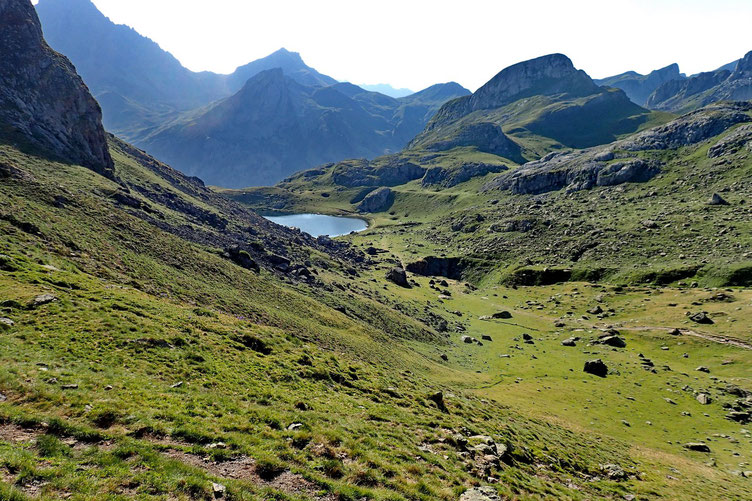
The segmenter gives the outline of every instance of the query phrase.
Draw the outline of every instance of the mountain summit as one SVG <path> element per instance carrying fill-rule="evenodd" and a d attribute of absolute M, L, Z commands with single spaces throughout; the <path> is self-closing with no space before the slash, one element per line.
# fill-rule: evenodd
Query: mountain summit
<path fill-rule="evenodd" d="M 455 100 L 443 107 L 432 123 L 430 128 L 461 117 L 476 111 L 502 107 L 520 99 L 537 95 L 550 95 L 565 94 L 575 98 L 598 92 L 598 87 L 584 71 L 576 69 L 570 59 L 562 54 L 552 54 L 516 64 L 503 70 L 471 96 Z"/>
<path fill-rule="evenodd" d="M 584 71 L 576 69 L 569 58 L 561 54 L 552 54 L 516 64 L 503 70 L 472 95 L 452 100 L 443 106 L 421 134 L 411 142 L 411 148 L 433 151 L 444 151 L 459 147 L 471 147 L 483 152 L 495 154 L 517 162 L 539 158 L 554 149 L 565 147 L 582 148 L 613 141 L 617 135 L 632 132 L 646 119 L 648 112 L 630 101 L 624 92 L 618 89 L 599 87 Z"/>
<path fill-rule="evenodd" d="M 94 99 L 68 59 L 51 49 L 44 40 L 39 20 L 32 4 L 27 0 L 0 0 L 0 86 L 0 121 L 4 125 L 0 132 L 12 139 L 43 149 L 66 161 L 81 164 L 103 174 L 109 174 L 113 166 L 101 121 L 101 109 Z"/>

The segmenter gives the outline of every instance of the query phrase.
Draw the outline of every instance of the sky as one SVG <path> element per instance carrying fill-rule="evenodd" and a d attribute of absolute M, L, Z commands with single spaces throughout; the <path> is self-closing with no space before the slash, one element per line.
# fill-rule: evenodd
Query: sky
<path fill-rule="evenodd" d="M 230 73 L 238 66 L 267 55 L 282 47 L 300 53 L 308 65 L 336 79 L 362 84 L 384 83 L 419 90 L 437 82 L 457 81 L 473 91 L 508 65 L 556 51 L 568 55 L 578 67 L 597 79 L 630 70 L 646 73 L 677 61 L 686 74 L 712 70 L 741 57 L 752 48 L 752 0 L 371 0 L 93 0 L 97 7 L 114 22 L 128 25 L 160 44 L 191 70 Z"/>

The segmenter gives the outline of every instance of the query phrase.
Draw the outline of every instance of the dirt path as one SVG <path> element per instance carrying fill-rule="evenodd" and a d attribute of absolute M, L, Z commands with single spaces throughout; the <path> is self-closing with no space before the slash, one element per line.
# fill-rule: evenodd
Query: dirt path
<path fill-rule="evenodd" d="M 748 350 L 752 350 L 752 343 L 735 338 L 710 334 L 683 328 L 677 329 L 684 335 L 691 336 L 717 343 L 729 345 Z M 670 332 L 674 330 L 673 328 L 650 326 L 641 326 L 637 327 L 618 327 L 617 330 L 638 332 L 645 331 L 661 331 Z M 594 330 L 600 327 L 594 326 Z"/>

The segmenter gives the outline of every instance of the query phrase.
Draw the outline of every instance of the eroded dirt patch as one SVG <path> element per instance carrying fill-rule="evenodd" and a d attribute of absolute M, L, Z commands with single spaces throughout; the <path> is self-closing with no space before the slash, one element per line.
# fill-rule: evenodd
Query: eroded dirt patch
<path fill-rule="evenodd" d="M 202 469 L 217 477 L 251 482 L 261 487 L 271 488 L 290 495 L 304 496 L 319 501 L 336 501 L 336 497 L 332 494 L 319 495 L 320 490 L 317 486 L 300 475 L 287 470 L 270 480 L 263 479 L 257 472 L 255 461 L 251 458 L 241 456 L 227 461 L 217 462 L 178 450 L 170 449 L 164 453 L 169 457 L 194 467 Z"/>

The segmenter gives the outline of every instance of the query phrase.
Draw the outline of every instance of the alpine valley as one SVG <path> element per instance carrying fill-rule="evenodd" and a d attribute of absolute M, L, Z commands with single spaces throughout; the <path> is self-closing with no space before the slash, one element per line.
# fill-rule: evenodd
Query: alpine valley
<path fill-rule="evenodd" d="M 152 41 L 107 19 L 87 0 L 0 1 L 0 499 L 427 501 L 572 500 L 749 500 L 752 483 L 752 53 L 711 72 L 687 77 L 675 64 L 643 76 L 633 71 L 595 81 L 563 54 L 545 55 L 504 69 L 473 93 L 452 82 L 395 98 L 328 77 L 305 65 L 300 55 L 283 50 L 224 75 L 191 72 Z M 333 239 L 274 224 L 263 216 L 312 214 L 363 218 L 369 228 Z"/>

